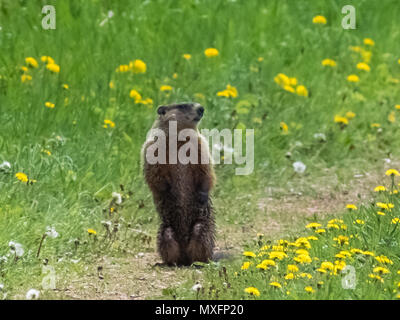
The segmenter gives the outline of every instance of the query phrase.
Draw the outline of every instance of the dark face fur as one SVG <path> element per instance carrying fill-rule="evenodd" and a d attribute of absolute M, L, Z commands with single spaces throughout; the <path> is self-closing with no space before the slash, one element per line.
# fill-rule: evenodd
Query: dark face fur
<path fill-rule="evenodd" d="M 159 121 L 165 123 L 169 121 L 177 121 L 179 128 L 191 128 L 196 129 L 197 125 L 203 116 L 204 108 L 200 104 L 196 103 L 178 103 L 165 106 L 160 106 L 157 111 L 159 115 Z"/>

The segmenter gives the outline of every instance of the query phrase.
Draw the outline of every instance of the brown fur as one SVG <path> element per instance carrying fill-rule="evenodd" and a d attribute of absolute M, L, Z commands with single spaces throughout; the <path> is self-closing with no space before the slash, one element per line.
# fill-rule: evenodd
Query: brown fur
<path fill-rule="evenodd" d="M 154 142 L 151 138 L 143 145 L 144 167 L 145 179 L 153 194 L 154 203 L 162 221 L 158 235 L 158 250 L 164 263 L 171 265 L 189 265 L 196 261 L 207 262 L 213 255 L 215 226 L 212 205 L 209 194 L 214 184 L 215 178 L 211 164 L 200 164 L 201 152 L 206 152 L 209 159 L 208 145 L 197 130 L 197 125 L 202 116 L 201 105 L 192 103 L 183 103 L 166 106 L 161 106 L 158 110 L 159 116 L 152 128 L 159 128 L 165 132 L 167 139 L 167 164 L 150 164 L 145 160 L 146 149 Z M 199 164 L 181 164 L 178 159 L 177 164 L 169 164 L 168 159 L 168 124 L 169 120 L 177 120 L 178 131 L 187 128 L 196 129 L 198 141 L 198 150 Z M 187 142 L 178 142 L 178 151 L 181 145 Z"/>

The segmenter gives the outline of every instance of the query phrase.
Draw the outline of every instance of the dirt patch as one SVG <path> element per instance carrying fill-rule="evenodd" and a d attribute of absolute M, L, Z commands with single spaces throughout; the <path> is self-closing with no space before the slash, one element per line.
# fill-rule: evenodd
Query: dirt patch
<path fill-rule="evenodd" d="M 296 226 L 299 219 L 309 218 L 312 219 L 320 219 L 330 215 L 345 212 L 345 208 L 347 204 L 370 203 L 373 199 L 373 189 L 378 185 L 385 184 L 390 185 L 390 178 L 386 177 L 384 173 L 388 169 L 394 167 L 399 167 L 400 163 L 391 161 L 391 162 L 382 161 L 381 166 L 372 170 L 359 172 L 355 171 L 352 174 L 352 178 L 348 178 L 346 182 L 342 182 L 334 170 L 327 171 L 325 175 L 318 177 L 313 177 L 312 181 L 297 181 L 291 183 L 290 188 L 283 189 L 268 187 L 265 190 L 266 197 L 259 198 L 258 205 L 260 212 L 255 220 L 256 227 L 254 231 L 260 233 L 271 236 L 278 234 L 285 234 L 291 231 L 298 229 Z"/>

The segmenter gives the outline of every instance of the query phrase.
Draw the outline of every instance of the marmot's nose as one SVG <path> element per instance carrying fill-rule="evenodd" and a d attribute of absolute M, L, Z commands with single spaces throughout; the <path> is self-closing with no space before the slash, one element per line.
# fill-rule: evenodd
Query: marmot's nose
<path fill-rule="evenodd" d="M 204 110 L 204 109 L 201 105 L 197 110 L 197 112 L 199 116 L 203 116 Z"/>

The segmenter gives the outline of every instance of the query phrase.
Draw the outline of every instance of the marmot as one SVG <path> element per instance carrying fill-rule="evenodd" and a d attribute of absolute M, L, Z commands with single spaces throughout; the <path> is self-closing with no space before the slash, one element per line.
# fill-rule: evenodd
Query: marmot
<path fill-rule="evenodd" d="M 166 164 L 152 164 L 146 159 L 147 149 L 155 143 L 154 136 L 149 136 L 142 149 L 142 155 L 144 159 L 144 175 L 147 183 L 152 192 L 155 205 L 162 221 L 158 234 L 157 243 L 158 251 L 164 263 L 171 265 L 191 265 L 194 261 L 206 262 L 212 258 L 215 234 L 215 225 L 212 204 L 210 197 L 210 192 L 215 182 L 215 177 L 210 159 L 208 143 L 198 131 L 197 126 L 203 115 L 204 109 L 199 103 L 179 103 L 170 105 L 157 107 L 158 118 L 153 125 L 153 129 L 159 129 L 164 132 L 166 145 Z M 192 129 L 196 144 L 195 147 L 189 138 L 189 142 L 197 151 L 197 164 L 192 162 L 185 164 L 180 163 L 179 159 L 170 162 L 169 154 L 173 152 L 169 147 L 171 135 L 177 135 L 184 129 Z M 175 121 L 177 132 L 170 132 L 170 121 Z M 188 141 L 186 141 L 176 141 L 177 150 Z M 207 163 L 201 161 L 201 156 L 208 159 Z"/>

